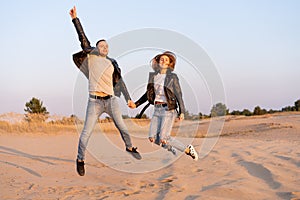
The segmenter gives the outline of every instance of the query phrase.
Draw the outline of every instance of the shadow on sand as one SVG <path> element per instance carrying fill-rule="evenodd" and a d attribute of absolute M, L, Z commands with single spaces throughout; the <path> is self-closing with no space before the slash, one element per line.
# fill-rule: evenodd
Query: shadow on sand
<path fill-rule="evenodd" d="M 74 160 L 58 158 L 59 157 L 45 156 L 39 156 L 26 153 L 12 148 L 1 146 L 0 147 L 0 154 L 5 154 L 7 155 L 21 157 L 31 159 L 35 161 L 36 161 L 51 165 L 55 165 L 56 163 L 52 161 L 60 161 L 65 162 L 74 163 Z M 39 173 L 29 168 L 10 162 L 4 161 L 0 161 L 0 163 L 1 163 L 18 168 L 19 168 L 31 174 L 32 175 L 39 177 L 42 177 Z"/>

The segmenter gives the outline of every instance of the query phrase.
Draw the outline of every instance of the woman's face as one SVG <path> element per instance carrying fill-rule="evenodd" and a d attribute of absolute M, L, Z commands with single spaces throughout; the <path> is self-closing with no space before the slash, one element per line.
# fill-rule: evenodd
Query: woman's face
<path fill-rule="evenodd" d="M 164 55 L 162 55 L 159 60 L 159 66 L 163 69 L 167 69 L 168 68 L 170 64 L 170 60 L 168 56 Z"/>

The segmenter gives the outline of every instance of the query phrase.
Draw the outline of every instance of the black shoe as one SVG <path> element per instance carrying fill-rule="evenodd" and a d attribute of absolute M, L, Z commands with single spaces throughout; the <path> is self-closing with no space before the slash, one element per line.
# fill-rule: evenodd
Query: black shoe
<path fill-rule="evenodd" d="M 79 162 L 77 158 L 76 163 L 77 171 L 80 176 L 84 176 L 85 172 L 85 171 L 84 164 L 85 166 L 84 161 L 80 162 Z"/>
<path fill-rule="evenodd" d="M 126 151 L 130 153 L 132 156 L 138 160 L 141 160 L 142 158 L 138 151 L 137 152 L 137 147 L 132 147 L 132 149 L 131 150 L 127 148 L 126 147 Z"/>

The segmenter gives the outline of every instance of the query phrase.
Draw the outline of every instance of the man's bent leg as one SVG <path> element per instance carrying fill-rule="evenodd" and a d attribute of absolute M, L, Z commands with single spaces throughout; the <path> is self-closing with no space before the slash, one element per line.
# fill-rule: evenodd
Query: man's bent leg
<path fill-rule="evenodd" d="M 114 96 L 107 100 L 108 103 L 107 108 L 107 114 L 109 114 L 112 118 L 115 125 L 119 131 L 127 149 L 132 147 L 131 139 L 126 125 L 125 125 L 119 105 L 117 97 Z"/>

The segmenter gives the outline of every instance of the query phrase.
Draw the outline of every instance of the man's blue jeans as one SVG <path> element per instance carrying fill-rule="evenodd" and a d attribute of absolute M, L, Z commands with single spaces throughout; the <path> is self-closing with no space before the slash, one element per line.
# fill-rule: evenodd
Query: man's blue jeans
<path fill-rule="evenodd" d="M 175 110 L 170 110 L 169 111 L 167 107 L 157 106 L 155 104 L 154 108 L 154 112 L 151 120 L 149 133 L 149 137 L 155 138 L 155 143 L 159 145 L 161 145 L 161 141 L 159 140 L 166 140 L 168 146 L 165 146 L 168 148 L 169 145 L 172 146 L 180 151 L 184 151 L 186 147 L 181 142 L 170 136 L 171 134 L 172 127 L 177 114 Z"/>
<path fill-rule="evenodd" d="M 123 120 L 121 111 L 119 106 L 117 97 L 116 96 L 112 96 L 112 97 L 106 100 L 96 99 L 89 97 L 86 113 L 86 117 L 83 130 L 82 130 L 79 141 L 78 148 L 78 152 L 77 159 L 80 160 L 84 160 L 85 158 L 85 153 L 88 142 L 96 123 L 98 119 L 101 114 L 106 113 L 111 117 L 115 125 L 119 131 L 123 140 L 125 144 L 126 148 L 128 148 L 132 147 L 132 145 L 129 133 L 127 128 Z"/>

